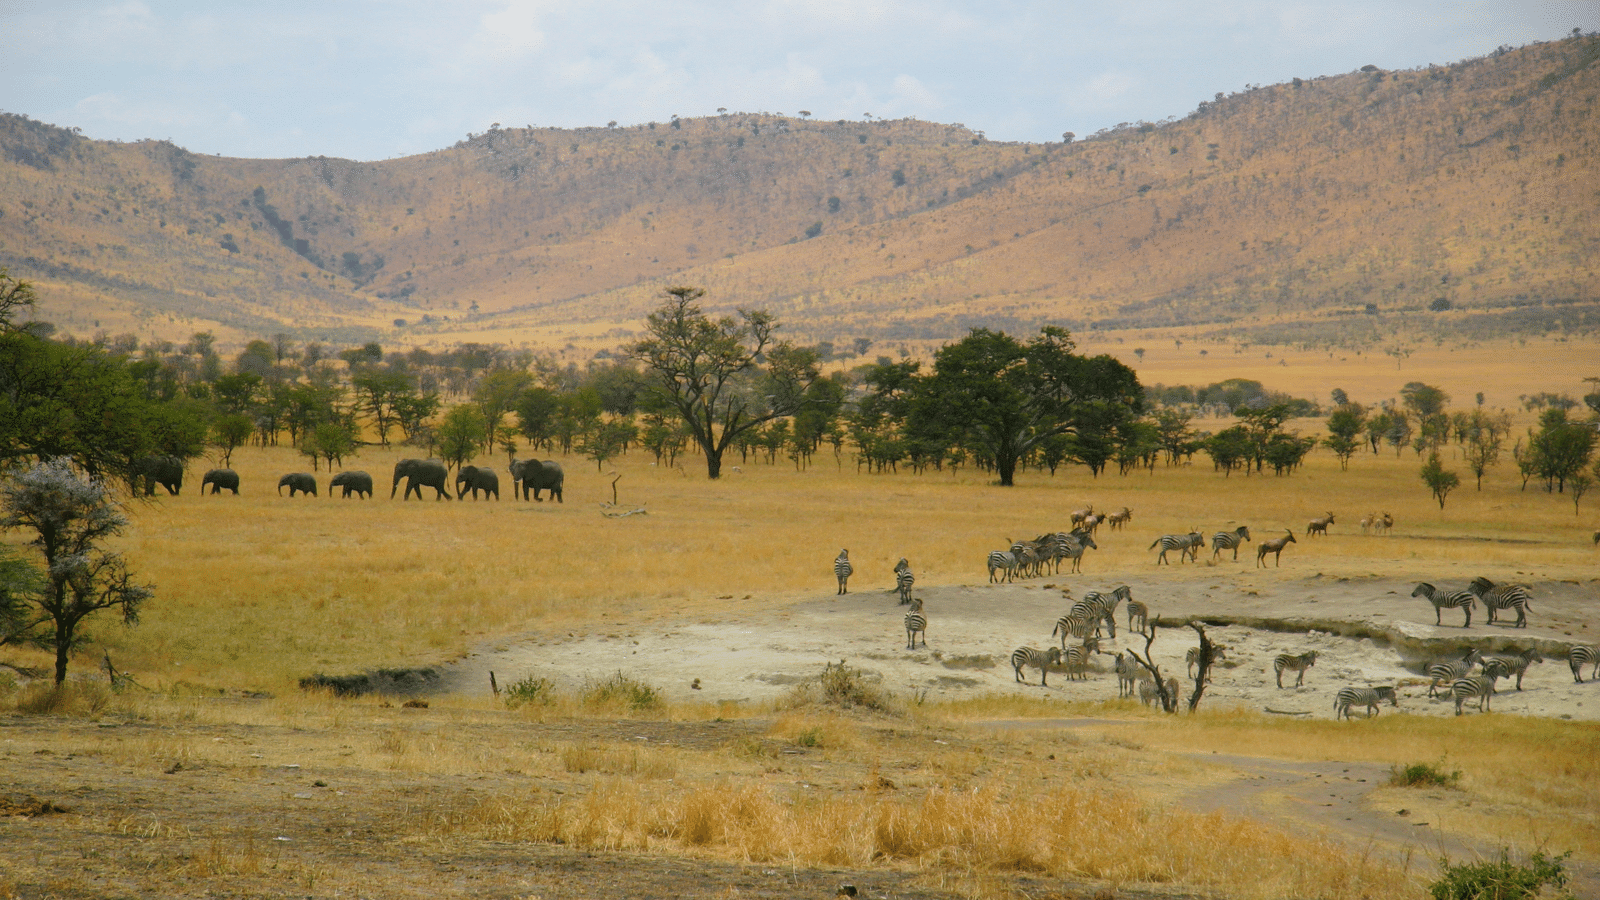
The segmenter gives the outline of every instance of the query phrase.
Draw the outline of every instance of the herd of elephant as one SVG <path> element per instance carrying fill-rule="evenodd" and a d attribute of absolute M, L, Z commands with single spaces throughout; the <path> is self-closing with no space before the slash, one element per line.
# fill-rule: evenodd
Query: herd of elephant
<path fill-rule="evenodd" d="M 552 460 L 512 460 L 510 470 L 513 496 L 542 502 L 541 492 L 547 491 L 555 501 L 563 502 L 564 473 L 560 464 Z M 402 459 L 395 465 L 391 493 L 392 500 L 403 479 L 407 484 L 401 500 L 409 500 L 413 490 L 420 501 L 425 487 L 436 489 L 436 499 L 449 499 L 449 470 L 444 462 L 434 459 Z M 144 494 L 151 495 L 158 483 L 174 496 L 180 492 L 183 476 L 183 461 L 177 457 L 161 456 L 142 461 L 139 471 L 144 480 Z M 476 501 L 481 490 L 485 498 L 500 499 L 499 475 L 489 467 L 465 465 L 455 475 L 455 499 L 463 499 L 469 490 Z M 373 494 L 373 478 L 364 471 L 346 471 L 334 475 L 329 483 L 329 495 L 342 488 L 342 498 L 359 497 L 369 500 Z M 217 494 L 224 490 L 239 494 L 240 477 L 233 469 L 222 468 L 207 471 L 202 478 L 201 493 Z M 278 484 L 279 495 L 287 487 L 291 498 L 302 492 L 316 497 L 319 488 L 316 479 L 311 473 L 300 472 L 283 475 Z"/>

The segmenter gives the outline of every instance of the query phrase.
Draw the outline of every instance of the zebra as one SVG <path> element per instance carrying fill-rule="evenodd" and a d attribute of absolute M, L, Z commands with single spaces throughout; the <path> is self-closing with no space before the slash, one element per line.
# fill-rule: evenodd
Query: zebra
<path fill-rule="evenodd" d="M 1241 544 L 1252 540 L 1248 529 L 1245 525 L 1230 532 L 1218 532 L 1212 536 L 1213 555 L 1214 561 L 1223 549 L 1231 549 L 1233 553 L 1233 560 L 1237 560 L 1238 549 Z"/>
<path fill-rule="evenodd" d="M 837 595 L 847 594 L 847 582 L 854 570 L 848 558 L 848 550 L 843 548 L 834 562 L 834 570 L 838 586 Z"/>
<path fill-rule="evenodd" d="M 1061 649 L 1065 652 L 1068 635 L 1085 640 L 1098 637 L 1100 616 L 1092 611 L 1084 611 L 1080 608 L 1084 605 L 1080 603 L 1075 605 L 1072 611 L 1058 619 L 1051 636 L 1056 636 L 1058 632 L 1061 637 Z"/>
<path fill-rule="evenodd" d="M 1392 685 L 1378 687 L 1345 687 L 1339 691 L 1334 702 L 1337 722 L 1341 715 L 1348 720 L 1351 706 L 1363 705 L 1368 708 L 1368 719 L 1378 714 L 1380 701 L 1387 699 L 1393 707 L 1398 707 L 1396 688 Z"/>
<path fill-rule="evenodd" d="M 912 602 L 911 596 L 915 578 L 905 558 L 901 558 L 895 569 L 896 582 L 901 604 L 907 604 Z"/>
<path fill-rule="evenodd" d="M 1190 647 L 1185 656 L 1189 677 L 1193 677 L 1195 668 L 1199 662 L 1200 647 Z M 1212 661 L 1216 662 L 1227 658 L 1225 649 L 1221 645 L 1213 644 Z M 1206 680 L 1210 680 L 1209 672 Z"/>
<path fill-rule="evenodd" d="M 1282 673 L 1286 669 L 1298 672 L 1295 687 L 1301 687 L 1306 670 L 1314 665 L 1317 655 L 1317 651 L 1313 650 L 1302 654 L 1296 655 L 1286 653 L 1278 655 L 1274 661 L 1274 670 L 1276 674 L 1278 688 L 1282 688 Z"/>
<path fill-rule="evenodd" d="M 1591 681 L 1600 676 L 1600 647 L 1588 645 L 1575 645 L 1568 651 L 1568 661 L 1576 683 L 1582 684 L 1581 667 L 1586 663 L 1594 663 L 1594 668 L 1591 673 Z"/>
<path fill-rule="evenodd" d="M 1480 576 L 1469 583 L 1468 590 L 1482 600 L 1486 610 L 1487 624 L 1494 624 L 1497 610 L 1512 609 L 1517 610 L 1517 620 L 1514 627 L 1526 627 L 1526 613 L 1531 610 L 1531 594 L 1526 587 L 1519 585 L 1511 585 L 1497 586 L 1488 579 Z"/>
<path fill-rule="evenodd" d="M 1063 651 L 1054 647 L 1042 650 L 1024 646 L 1015 650 L 1011 656 L 1011 663 L 1015 671 L 1015 680 L 1020 683 L 1029 684 L 1023 676 L 1023 667 L 1039 668 L 1041 676 L 1041 686 L 1047 686 L 1047 670 L 1050 665 L 1060 663 Z"/>
<path fill-rule="evenodd" d="M 1073 539 L 1062 552 L 1062 556 L 1071 559 L 1070 572 L 1081 573 L 1081 561 L 1085 551 L 1089 549 L 1099 549 L 1091 536 L 1085 533 L 1075 532 L 1068 536 Z"/>
<path fill-rule="evenodd" d="M 1109 514 L 1106 518 L 1106 521 L 1111 530 L 1120 530 L 1121 526 L 1128 524 L 1131 520 L 1132 513 L 1130 508 L 1123 506 L 1119 512 Z M 1597 533 L 1597 543 L 1600 543 L 1600 533 Z"/>
<path fill-rule="evenodd" d="M 1514 674 L 1516 678 L 1516 689 L 1521 692 L 1523 677 L 1531 663 L 1544 661 L 1543 657 L 1536 648 L 1531 648 L 1519 654 L 1490 656 L 1482 660 L 1485 674 L 1489 674 L 1491 666 L 1499 673 L 1498 677 L 1510 678 Z"/>
<path fill-rule="evenodd" d="M 1464 702 L 1472 698 L 1477 698 L 1479 711 L 1484 712 L 1490 709 L 1489 699 L 1495 692 L 1495 680 L 1493 676 L 1480 675 L 1456 679 L 1451 686 L 1451 693 L 1455 699 L 1456 715 L 1461 715 Z"/>
<path fill-rule="evenodd" d="M 993 551 L 988 554 L 987 563 L 990 584 L 999 581 L 1011 582 L 1018 563 L 1017 559 L 1010 551 Z M 996 571 L 1004 572 L 1003 578 L 996 578 Z"/>
<path fill-rule="evenodd" d="M 1167 534 L 1157 539 L 1147 550 L 1152 550 L 1160 547 L 1157 564 L 1171 564 L 1167 559 L 1167 553 L 1177 549 L 1180 553 L 1180 562 L 1193 557 L 1195 548 L 1204 544 L 1203 536 L 1195 532 L 1191 532 L 1185 535 Z"/>
<path fill-rule="evenodd" d="M 1335 523 L 1335 516 L 1330 510 L 1325 516 L 1319 517 L 1312 520 L 1308 523 L 1307 532 L 1308 538 L 1318 535 L 1327 536 L 1327 530 L 1330 525 Z"/>
<path fill-rule="evenodd" d="M 1431 679 L 1428 696 L 1433 697 L 1437 695 L 1438 686 L 1442 683 L 1447 684 L 1466 676 L 1481 659 L 1481 652 L 1476 648 L 1471 648 L 1460 661 L 1437 661 L 1427 665 L 1426 672 Z"/>
<path fill-rule="evenodd" d="M 1412 592 L 1411 597 L 1423 596 L 1434 605 L 1436 612 L 1436 625 L 1442 624 L 1442 608 L 1462 608 L 1465 614 L 1465 622 L 1463 627 L 1470 627 L 1473 610 L 1476 606 L 1476 596 L 1468 590 L 1447 591 L 1439 589 L 1430 583 L 1420 582 Z"/>
<path fill-rule="evenodd" d="M 911 606 L 910 611 L 904 616 L 904 623 L 908 638 L 908 644 L 907 649 L 915 649 L 915 637 L 918 633 L 922 633 L 922 646 L 926 648 L 926 618 L 923 612 L 923 603 L 921 599 L 910 600 Z"/>
<path fill-rule="evenodd" d="M 1078 605 L 1088 612 L 1099 617 L 1108 628 L 1111 640 L 1116 638 L 1115 609 L 1122 600 L 1131 598 L 1131 589 L 1124 584 L 1108 595 L 1092 591 L 1087 593 Z M 1075 606 L 1074 613 L 1079 610 Z"/>
<path fill-rule="evenodd" d="M 1087 681 L 1087 671 L 1092 655 L 1100 652 L 1098 640 L 1094 638 L 1086 638 L 1083 644 L 1067 648 L 1063 652 L 1061 663 L 1068 673 L 1069 679 L 1075 675 Z"/>
<path fill-rule="evenodd" d="M 1154 680 L 1146 674 L 1140 680 L 1138 686 L 1140 700 L 1144 705 L 1149 706 L 1159 698 L 1159 688 Z M 1179 686 L 1176 676 L 1166 679 L 1167 694 L 1175 700 L 1178 698 Z"/>
<path fill-rule="evenodd" d="M 1148 627 L 1148 617 L 1149 613 L 1147 605 L 1140 601 L 1129 600 L 1127 604 L 1128 629 L 1144 635 Z M 1137 620 L 1138 626 L 1134 627 Z"/>
<path fill-rule="evenodd" d="M 1135 684 L 1141 677 L 1147 675 L 1142 666 L 1125 652 L 1117 654 L 1114 666 L 1118 678 L 1119 698 L 1126 696 L 1131 698 L 1134 694 Z"/>
<path fill-rule="evenodd" d="M 1271 552 L 1275 558 L 1275 568 L 1280 564 L 1282 550 L 1289 544 L 1297 542 L 1291 530 L 1286 528 L 1286 535 L 1281 538 L 1265 540 L 1258 545 L 1257 563 L 1258 567 L 1264 567 L 1264 556 Z"/>

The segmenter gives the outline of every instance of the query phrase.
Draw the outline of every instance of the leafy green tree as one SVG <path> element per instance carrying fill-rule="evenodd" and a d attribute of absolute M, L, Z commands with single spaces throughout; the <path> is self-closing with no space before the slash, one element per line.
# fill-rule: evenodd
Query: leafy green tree
<path fill-rule="evenodd" d="M 1190 426 L 1191 418 L 1189 414 L 1170 408 L 1161 408 L 1154 413 L 1154 423 L 1162 448 L 1167 455 L 1167 465 L 1176 465 L 1184 457 L 1192 454 L 1197 434 Z"/>
<path fill-rule="evenodd" d="M 1479 408 L 1473 410 L 1458 428 L 1466 443 L 1465 459 L 1476 480 L 1477 490 L 1481 491 L 1481 479 L 1489 467 L 1497 463 L 1510 427 L 1509 418 L 1504 416 L 1495 416 Z"/>
<path fill-rule="evenodd" d="M 1234 469 L 1249 466 L 1252 442 L 1246 426 L 1234 425 L 1207 438 L 1202 443 L 1202 448 L 1212 459 L 1215 468 L 1224 472 L 1227 478 Z"/>
<path fill-rule="evenodd" d="M 1530 433 L 1529 450 L 1533 474 L 1545 480 L 1547 491 L 1564 492 L 1567 479 L 1580 473 L 1587 467 L 1596 447 L 1597 434 L 1592 423 L 1569 421 L 1567 409 L 1550 407 L 1541 414 L 1539 431 Z"/>
<path fill-rule="evenodd" d="M 777 321 L 763 311 L 740 310 L 739 317 L 709 318 L 697 303 L 706 293 L 697 287 L 669 287 L 665 303 L 647 317 L 647 337 L 629 346 L 630 357 L 644 365 L 651 392 L 682 419 L 705 456 L 709 478 L 720 478 L 724 450 L 742 433 L 795 412 L 818 373 L 814 351 L 774 339 Z"/>
<path fill-rule="evenodd" d="M 1111 356 L 1083 357 L 1072 353 L 1074 345 L 1065 329 L 1051 326 L 1025 344 L 1001 332 L 975 327 L 967 337 L 938 351 L 931 373 L 918 379 L 911 406 L 911 430 L 913 434 L 934 432 L 992 462 L 1002 486 L 1013 486 L 1018 462 L 1052 435 L 1083 434 L 1104 422 L 1115 406 L 1135 415 L 1142 410 L 1143 392 L 1133 370 Z"/>
<path fill-rule="evenodd" d="M 30 639 L 55 652 L 55 684 L 65 682 L 70 654 L 86 640 L 79 627 L 90 615 L 103 610 L 118 610 L 126 624 L 137 624 L 139 608 L 153 593 L 150 587 L 135 583 L 121 554 L 105 550 L 103 544 L 122 533 L 129 523 L 102 480 L 80 476 L 66 458 L 40 462 L 0 486 L 0 529 L 29 528 L 36 536 L 30 543 L 39 550 L 44 562 L 44 583 L 30 599 L 39 612 Z"/>
<path fill-rule="evenodd" d="M 518 417 L 520 433 L 535 447 L 548 445 L 553 437 L 556 417 L 560 407 L 560 399 L 554 391 L 544 387 L 531 387 L 524 390 L 517 398 L 515 408 Z"/>
<path fill-rule="evenodd" d="M 432 439 L 427 435 L 428 427 L 427 423 L 438 411 L 443 403 L 436 391 L 420 392 L 413 390 L 398 395 L 393 400 L 394 421 L 400 426 L 408 441 L 420 444 Z"/>
<path fill-rule="evenodd" d="M 231 453 L 248 441 L 255 429 L 255 425 L 248 416 L 242 413 L 231 413 L 217 418 L 211 423 L 210 443 L 219 450 L 222 456 L 222 464 L 225 468 L 231 465 Z"/>
<path fill-rule="evenodd" d="M 1433 451 L 1419 473 L 1443 511 L 1446 498 L 1461 482 L 1456 473 L 1443 469 L 1439 454 Z"/>
<path fill-rule="evenodd" d="M 579 442 L 578 450 L 597 462 L 597 471 L 603 471 L 606 462 L 623 452 L 630 444 L 638 439 L 638 429 L 630 422 L 618 419 L 601 423 L 583 435 Z"/>
<path fill-rule="evenodd" d="M 497 443 L 501 424 L 508 413 L 514 410 L 518 397 L 533 384 L 533 375 L 525 370 L 501 369 L 486 374 L 479 382 L 473 394 L 473 399 L 482 411 L 487 428 L 489 445 Z"/>
<path fill-rule="evenodd" d="M 1366 410 L 1359 404 L 1345 403 L 1336 408 L 1330 416 L 1327 425 L 1331 437 L 1324 439 L 1324 444 L 1335 453 L 1340 462 L 1342 470 L 1347 470 L 1349 460 L 1360 446 L 1359 436 L 1366 426 Z"/>
<path fill-rule="evenodd" d="M 444 414 L 437 428 L 440 456 L 451 468 L 456 469 L 475 457 L 487 439 L 487 424 L 480 408 L 475 405 L 464 404 L 452 408 Z"/>
<path fill-rule="evenodd" d="M 35 564 L 24 558 L 11 546 L 0 543 L 0 647 L 37 645 L 38 640 L 37 627 L 45 621 L 34 604 L 35 598 L 41 595 L 45 582 L 43 574 Z"/>
<path fill-rule="evenodd" d="M 591 386 L 585 386 L 559 395 L 552 436 L 562 453 L 571 453 L 575 445 L 582 436 L 598 428 L 601 421 L 602 402 L 599 393 Z"/>
<path fill-rule="evenodd" d="M 1256 471 L 1261 471 L 1267 458 L 1269 446 L 1283 434 L 1282 427 L 1291 414 L 1287 404 L 1276 403 L 1264 406 L 1242 406 L 1235 410 L 1235 415 L 1240 418 L 1249 440 L 1250 458 Z"/>
<path fill-rule="evenodd" d="M 335 419 L 318 423 L 307 442 L 316 450 L 315 454 L 325 460 L 329 470 L 332 471 L 335 464 L 342 466 L 344 457 L 356 453 L 358 446 L 353 423 L 340 419 Z"/>
<path fill-rule="evenodd" d="M 262 385 L 262 377 L 254 372 L 240 372 L 235 374 L 220 376 L 212 387 L 213 396 L 222 412 L 230 414 L 242 413 L 250 409 L 255 402 Z"/>

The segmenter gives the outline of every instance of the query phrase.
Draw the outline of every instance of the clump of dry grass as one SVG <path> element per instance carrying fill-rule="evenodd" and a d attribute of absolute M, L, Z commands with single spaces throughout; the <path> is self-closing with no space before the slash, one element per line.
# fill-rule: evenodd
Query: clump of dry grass
<path fill-rule="evenodd" d="M 817 678 L 797 683 L 778 704 L 782 709 L 795 709 L 816 705 L 829 706 L 842 709 L 861 709 L 885 713 L 899 713 L 903 711 L 903 703 L 871 680 L 867 673 L 849 666 L 842 659 L 838 664 L 828 663 Z"/>
<path fill-rule="evenodd" d="M 60 685 L 44 680 L 36 680 L 13 692 L 6 698 L 16 712 L 27 715 L 53 715 L 87 717 L 99 717 L 113 707 L 116 698 L 107 685 L 93 681 L 70 680 Z"/>

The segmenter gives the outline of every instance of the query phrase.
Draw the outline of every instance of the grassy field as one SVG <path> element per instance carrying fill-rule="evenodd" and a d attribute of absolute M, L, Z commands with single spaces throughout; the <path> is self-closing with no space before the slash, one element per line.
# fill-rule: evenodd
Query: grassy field
<path fill-rule="evenodd" d="M 841 709 L 799 696 L 772 707 L 624 702 L 568 693 L 512 710 L 487 698 L 434 697 L 432 709 L 401 710 L 378 698 L 339 700 L 298 690 L 299 677 L 442 662 L 518 637 L 717 618 L 832 593 L 832 557 L 849 547 L 861 590 L 886 589 L 897 557 L 917 559 L 919 584 L 982 583 L 986 551 L 1066 524 L 1070 509 L 1131 507 L 1133 523 L 1093 558 L 1096 572 L 1153 571 L 1149 542 L 1162 533 L 1248 524 L 1259 538 L 1290 527 L 1301 539 L 1284 554 L 1282 577 L 1379 575 L 1591 580 L 1595 515 L 1494 469 L 1480 493 L 1467 481 L 1441 512 L 1419 481 L 1414 453 L 1357 456 L 1346 473 L 1320 452 L 1294 477 L 1222 477 L 1203 463 L 1128 476 L 1026 473 L 1007 491 L 977 471 L 867 476 L 824 455 L 807 472 L 750 460 L 714 484 L 699 471 L 656 468 L 637 455 L 614 461 L 618 508 L 646 514 L 606 518 L 612 478 L 581 458 L 568 459 L 567 502 L 391 500 L 380 488 L 399 453 L 370 448 L 348 463 L 377 475 L 379 496 L 361 501 L 319 497 L 277 496 L 277 476 L 304 466 L 288 449 L 246 449 L 235 454 L 243 495 L 198 496 L 199 465 L 181 496 L 138 503 L 122 550 L 157 593 L 135 629 L 100 621 L 73 671 L 91 673 L 103 650 L 150 691 L 111 696 L 90 684 L 62 702 L 31 688 L 6 692 L 16 790 L 81 798 L 117 797 L 116 813 L 39 818 L 30 863 L 0 869 L 0 896 L 98 896 L 117 883 L 196 894 L 219 885 L 321 896 L 379 888 L 387 896 L 520 896 L 558 889 L 486 873 L 482 885 L 436 888 L 438 868 L 569 849 L 628 854 L 639 882 L 599 881 L 626 895 L 700 889 L 727 866 L 789 870 L 798 897 L 826 878 L 874 878 L 910 896 L 1170 896 L 1200 890 L 1226 897 L 1422 897 L 1435 864 L 1384 849 L 1223 811 L 1193 812 L 1173 800 L 1241 779 L 1239 772 L 1193 762 L 1195 752 L 1383 766 L 1439 761 L 1463 775 L 1453 791 L 1380 788 L 1363 802 L 1425 811 L 1451 831 L 1526 851 L 1571 849 L 1591 869 L 1600 858 L 1600 811 L 1592 801 L 1597 725 L 1499 716 L 1432 719 L 1395 714 L 1357 723 L 1288 721 L 1222 708 L 1173 719 L 1127 705 L 1034 702 L 994 696 L 946 706 L 885 697 L 883 710 Z M 324 797 L 311 780 L 343 790 L 339 813 L 307 811 L 303 843 L 275 845 L 272 829 L 300 834 L 271 816 L 284 796 Z M 995 730 L 993 720 L 1078 717 L 1115 720 L 1117 730 Z M 1355 522 L 1373 509 L 1394 514 L 1392 536 L 1362 536 Z M 99 854 L 53 883 L 46 875 L 68 849 Z M 1338 517 L 1328 539 L 1306 540 L 1305 522 L 1330 510 Z M 192 802 L 174 771 L 205 785 L 206 802 Z M 1172 580 L 1208 577 L 1203 564 L 1160 572 Z M 260 809 L 261 822 L 228 824 L 243 811 Z M 339 822 L 366 838 L 337 840 Z"/>

